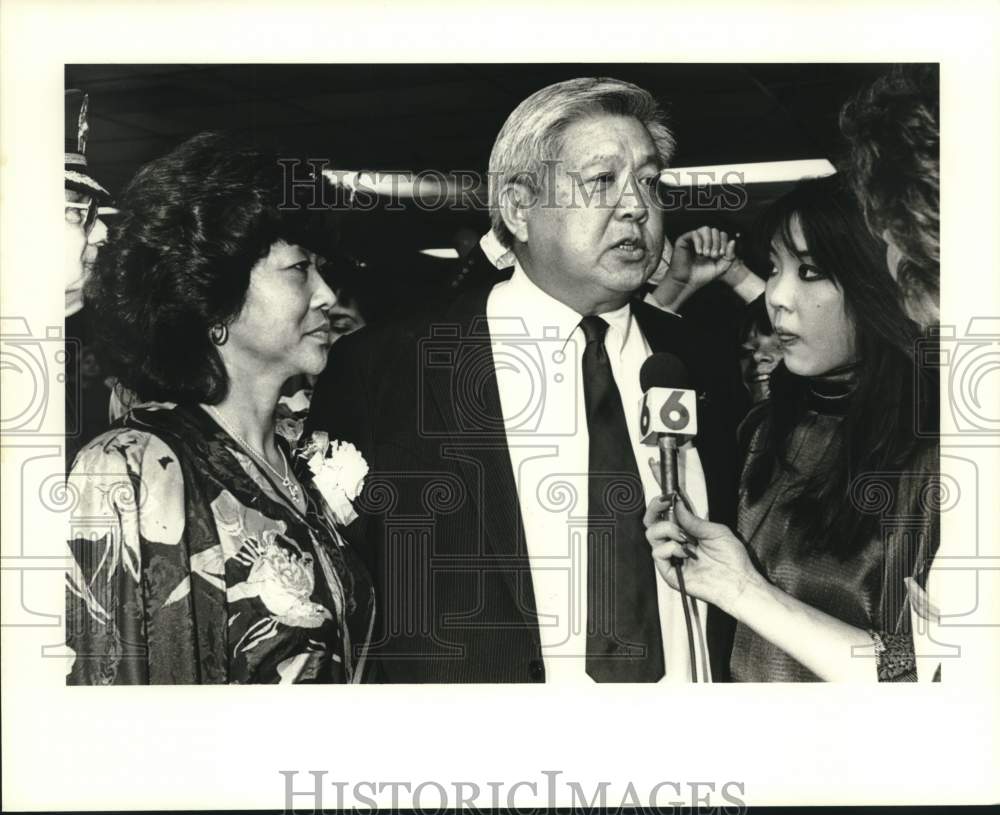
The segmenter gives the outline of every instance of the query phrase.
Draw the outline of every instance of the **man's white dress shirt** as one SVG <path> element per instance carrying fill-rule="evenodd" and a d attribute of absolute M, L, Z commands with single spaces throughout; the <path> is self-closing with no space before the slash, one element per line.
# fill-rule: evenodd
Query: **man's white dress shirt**
<path fill-rule="evenodd" d="M 591 683 L 586 670 L 588 465 L 589 439 L 583 389 L 582 358 L 585 342 L 579 323 L 581 315 L 536 287 L 517 262 L 511 279 L 495 285 L 488 298 L 487 311 L 497 380 L 510 457 L 525 530 L 547 681 L 561 683 Z M 604 342 L 622 401 L 647 504 L 660 490 L 647 460 L 658 459 L 657 449 L 639 443 L 640 368 L 652 351 L 627 305 L 600 316 L 610 325 Z M 690 681 L 688 641 L 680 595 L 656 575 L 656 585 L 665 660 L 665 681 Z M 689 443 L 679 450 L 679 481 L 698 515 L 707 516 L 707 498 L 703 470 L 696 449 Z M 703 602 L 695 602 L 696 655 L 699 682 L 709 677 L 705 630 L 706 610 Z"/>

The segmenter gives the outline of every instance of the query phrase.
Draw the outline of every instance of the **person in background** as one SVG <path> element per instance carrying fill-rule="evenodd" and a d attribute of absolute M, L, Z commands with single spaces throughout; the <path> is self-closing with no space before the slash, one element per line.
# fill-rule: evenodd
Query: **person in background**
<path fill-rule="evenodd" d="M 359 682 L 363 678 L 374 613 L 374 595 L 368 572 L 337 530 L 347 521 L 337 489 L 364 476 L 363 460 L 340 449 L 334 477 L 325 458 L 292 461 L 292 452 L 274 430 L 276 405 L 283 384 L 294 376 L 320 374 L 332 343 L 329 314 L 336 298 L 317 270 L 315 248 L 326 240 L 309 210 L 286 206 L 278 158 L 206 132 L 142 167 L 122 195 L 122 214 L 85 290 L 94 309 L 98 351 L 110 374 L 138 400 L 110 429 L 81 449 L 69 478 L 80 500 L 69 546 L 73 564 L 67 580 L 67 645 L 74 653 L 69 684 L 210 684 Z"/>
<path fill-rule="evenodd" d="M 66 346 L 65 379 L 66 409 L 65 456 L 67 473 L 81 445 L 107 428 L 109 391 L 91 349 L 90 310 L 85 308 L 84 285 L 90 275 L 100 247 L 106 242 L 107 229 L 104 217 L 115 212 L 111 194 L 90 174 L 86 154 L 89 129 L 89 95 L 80 90 L 72 89 L 64 92 L 65 114 L 64 191 L 65 201 L 64 265 L 65 287 L 65 334 Z"/>
<path fill-rule="evenodd" d="M 930 334 L 929 341 L 936 341 L 933 331 L 940 321 L 940 107 L 939 70 L 936 64 L 906 64 L 897 66 L 857 94 L 841 111 L 840 125 L 850 148 L 843 167 L 861 204 L 870 229 L 886 242 L 888 267 L 901 286 L 908 313 Z M 925 587 L 912 580 L 907 585 L 918 638 L 918 674 L 921 681 L 940 681 L 942 675 L 941 642 L 951 643 L 975 630 L 975 626 L 939 631 L 942 611 L 965 609 L 969 586 L 931 563 Z M 960 536 L 943 540 L 937 558 L 967 558 L 971 555 Z M 982 676 L 984 666 L 967 657 L 959 667 L 953 660 L 947 671 L 953 676 Z M 939 433 L 938 405 L 929 405 L 926 432 Z M 983 654 L 974 637 L 964 645 L 964 655 Z M 917 362 L 941 358 L 932 351 Z M 948 645 L 942 652 L 953 653 L 959 649 Z M 937 378 L 940 372 L 934 367 L 927 373 Z M 984 404 L 997 401 L 983 394 Z"/>
<path fill-rule="evenodd" d="M 332 253 L 330 258 L 322 258 L 320 264 L 320 272 L 334 292 L 337 301 L 330 310 L 331 328 L 335 340 L 359 329 L 378 318 L 376 284 L 373 279 L 375 277 L 365 261 L 339 251 Z"/>
<path fill-rule="evenodd" d="M 900 291 L 885 266 L 883 247 L 868 231 L 854 199 L 837 176 L 803 182 L 771 208 L 763 221 L 773 266 L 766 285 L 766 308 L 785 355 L 771 377 L 771 398 L 753 410 L 740 431 L 748 446 L 741 480 L 738 536 L 725 525 L 705 520 L 678 503 L 676 524 L 659 518 L 666 505 L 655 499 L 647 511 L 648 536 L 663 579 L 677 586 L 669 558 L 681 558 L 688 592 L 722 608 L 738 621 L 730 668 L 736 681 L 914 680 L 915 655 L 905 588 L 909 579 L 922 584 L 938 541 L 937 515 L 925 496 L 938 474 L 937 442 L 914 433 L 914 401 L 927 391 L 917 386 L 911 351 L 920 328 L 904 313 Z M 872 499 L 872 490 L 893 496 L 889 505 Z M 905 534 L 891 520 L 908 518 Z"/>
<path fill-rule="evenodd" d="M 898 65 L 857 94 L 840 112 L 840 126 L 850 148 L 843 168 L 859 201 L 870 229 L 887 243 L 887 265 L 903 292 L 908 313 L 922 326 L 936 325 L 939 318 L 940 282 L 940 223 L 939 70 L 935 64 Z"/>
<path fill-rule="evenodd" d="M 780 362 L 783 354 L 780 341 L 775 333 L 768 317 L 764 297 L 759 297 L 746 308 L 740 329 L 740 365 L 742 380 L 750 395 L 752 404 L 760 403 L 770 397 L 770 377 Z"/>
<path fill-rule="evenodd" d="M 682 313 L 687 318 L 701 322 L 705 341 L 716 343 L 718 358 L 730 357 L 736 348 L 743 384 L 751 401 L 743 403 L 744 412 L 754 404 L 767 398 L 769 377 L 781 356 L 780 346 L 769 323 L 762 297 L 763 281 L 747 267 L 736 251 L 738 234 L 733 238 L 724 230 L 706 225 L 679 236 L 658 283 L 644 298 L 645 302 L 672 313 Z M 727 285 L 729 294 L 693 309 L 688 305 L 695 294 L 710 283 L 717 280 Z M 739 319 L 738 332 L 729 331 L 730 322 Z"/>
<path fill-rule="evenodd" d="M 702 226 L 679 236 L 673 246 L 667 267 L 654 290 L 645 295 L 644 301 L 663 310 L 678 313 L 691 297 L 710 282 L 721 280 L 749 303 L 761 293 L 747 280 L 754 277 L 736 253 L 736 237 L 730 238 L 728 232 L 709 226 Z"/>

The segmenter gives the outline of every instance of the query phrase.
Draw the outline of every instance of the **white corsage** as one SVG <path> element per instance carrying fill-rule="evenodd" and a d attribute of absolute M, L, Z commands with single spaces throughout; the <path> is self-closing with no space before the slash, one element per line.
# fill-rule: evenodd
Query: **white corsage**
<path fill-rule="evenodd" d="M 358 449 L 350 442 L 330 441 L 328 433 L 321 431 L 314 431 L 299 453 L 313 474 L 313 482 L 330 507 L 338 524 L 345 527 L 358 517 L 352 504 L 363 488 L 365 478 L 369 471 L 369 465 Z"/>

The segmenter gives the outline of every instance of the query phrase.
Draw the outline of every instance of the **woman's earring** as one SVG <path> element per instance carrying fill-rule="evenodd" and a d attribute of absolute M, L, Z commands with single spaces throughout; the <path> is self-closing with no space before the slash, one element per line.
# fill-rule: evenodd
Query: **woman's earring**
<path fill-rule="evenodd" d="M 210 328 L 210 338 L 213 343 L 218 346 L 224 345 L 228 339 L 228 327 L 224 324 L 216 324 Z"/>

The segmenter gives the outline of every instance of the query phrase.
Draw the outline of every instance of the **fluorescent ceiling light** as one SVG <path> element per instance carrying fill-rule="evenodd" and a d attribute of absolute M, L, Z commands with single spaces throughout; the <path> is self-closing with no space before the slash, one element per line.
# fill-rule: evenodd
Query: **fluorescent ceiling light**
<path fill-rule="evenodd" d="M 431 248 L 418 250 L 420 253 L 431 257 L 443 259 L 458 259 L 459 256 L 457 250 L 450 248 Z"/>
<path fill-rule="evenodd" d="M 670 168 L 661 172 L 660 182 L 668 186 L 690 187 L 695 186 L 707 186 L 713 184 L 740 184 L 794 182 L 804 178 L 828 176 L 836 172 L 832 163 L 826 159 L 801 160 L 732 164 L 726 164 L 692 167 Z"/>
<path fill-rule="evenodd" d="M 441 172 L 429 171 L 418 173 L 407 171 L 380 171 L 323 170 L 322 175 L 330 184 L 348 189 L 353 193 L 373 194 L 398 198 L 417 198 L 447 201 L 453 199 L 461 192 L 467 193 L 471 190 L 460 188 L 455 179 Z"/>

